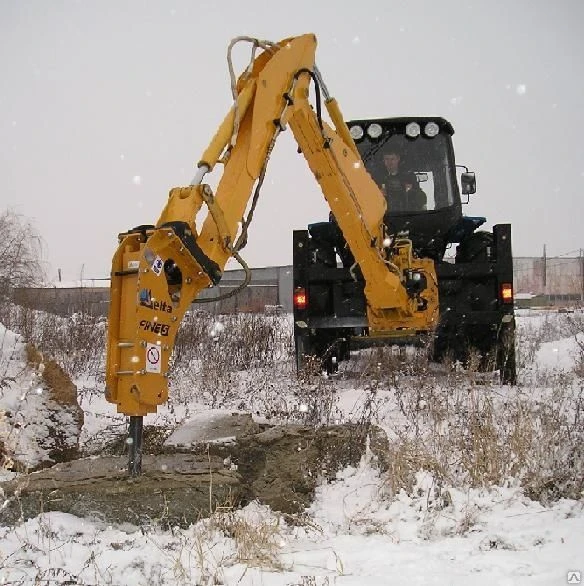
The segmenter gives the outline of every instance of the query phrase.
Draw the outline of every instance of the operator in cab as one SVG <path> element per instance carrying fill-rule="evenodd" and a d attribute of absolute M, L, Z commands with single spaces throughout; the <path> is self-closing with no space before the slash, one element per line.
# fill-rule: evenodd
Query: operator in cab
<path fill-rule="evenodd" d="M 388 212 L 414 212 L 426 210 L 427 202 L 427 198 L 425 193 L 419 186 L 415 173 L 405 171 L 401 167 L 401 156 L 399 152 L 396 148 L 389 147 L 383 154 L 383 158 L 384 174 L 381 181 L 381 187 L 386 199 Z"/>

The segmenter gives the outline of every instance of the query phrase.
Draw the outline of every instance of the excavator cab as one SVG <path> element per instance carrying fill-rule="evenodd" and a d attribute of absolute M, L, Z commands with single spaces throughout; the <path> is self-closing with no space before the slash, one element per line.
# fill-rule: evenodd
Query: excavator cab
<path fill-rule="evenodd" d="M 476 190 L 475 174 L 455 163 L 452 125 L 443 118 L 426 117 L 351 119 L 347 125 L 367 171 L 385 197 L 387 206 L 383 219 L 391 238 L 407 237 L 416 258 L 433 260 L 436 273 L 440 311 L 438 325 L 430 337 L 433 358 L 437 360 L 448 358 L 466 365 L 473 350 L 481 356 L 480 369 L 498 369 L 503 383 L 515 384 L 516 379 L 513 303 L 513 269 L 510 224 L 497 224 L 491 231 L 477 230 L 487 218 L 464 216 L 461 207 Z M 330 221 L 310 224 L 307 231 L 295 230 L 294 282 L 296 289 L 304 294 L 302 307 L 294 300 L 297 357 L 311 353 L 321 356 L 328 371 L 334 371 L 330 360 L 346 360 L 352 349 L 376 345 L 378 341 L 364 324 L 365 303 L 356 258 L 352 255 L 332 217 Z M 418 343 L 425 338 L 421 335 L 393 338 L 393 343 Z M 338 256 L 342 267 L 334 275 Z M 343 280 L 343 270 L 351 275 Z"/>
<path fill-rule="evenodd" d="M 454 131 L 450 123 L 443 118 L 415 117 L 348 121 L 348 126 L 366 167 L 371 176 L 386 195 L 387 207 L 385 222 L 391 233 L 407 233 L 418 255 L 438 260 L 442 258 L 446 248 L 462 219 L 462 202 L 458 184 L 452 139 Z M 391 167 L 406 184 L 407 191 L 391 190 L 392 179 L 387 166 L 391 164 L 391 158 L 397 156 L 399 168 Z M 474 193 L 474 173 L 463 173 L 466 179 L 462 184 L 464 193 Z"/>

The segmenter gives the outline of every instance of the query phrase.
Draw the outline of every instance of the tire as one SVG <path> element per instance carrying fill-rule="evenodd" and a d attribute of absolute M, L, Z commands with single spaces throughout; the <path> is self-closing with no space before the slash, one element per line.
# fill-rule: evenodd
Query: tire
<path fill-rule="evenodd" d="M 494 240 L 492 232 L 478 231 L 473 233 L 458 245 L 455 259 L 455 263 L 485 262 L 490 259 L 490 252 L 493 246 Z"/>
<path fill-rule="evenodd" d="M 339 360 L 336 354 L 331 354 L 324 359 L 323 364 L 323 369 L 325 370 L 327 375 L 336 374 L 338 371 L 338 366 Z"/>
<path fill-rule="evenodd" d="M 337 374 L 340 361 L 348 359 L 349 353 L 348 345 L 346 341 L 333 337 L 329 334 L 318 333 L 314 335 L 295 335 L 296 363 L 297 373 L 300 373 L 312 362 L 312 369 L 315 363 L 310 360 L 313 358 L 320 361 L 320 368 L 328 374 Z"/>
<path fill-rule="evenodd" d="M 512 321 L 502 326 L 497 345 L 496 366 L 500 373 L 500 379 L 502 384 L 507 385 L 517 385 L 517 379 L 516 347 L 515 340 L 515 323 Z"/>
<path fill-rule="evenodd" d="M 295 335 L 295 348 L 296 366 L 297 374 L 299 374 L 304 370 L 307 365 L 307 358 L 311 355 L 311 351 L 309 339 L 309 335 Z"/>

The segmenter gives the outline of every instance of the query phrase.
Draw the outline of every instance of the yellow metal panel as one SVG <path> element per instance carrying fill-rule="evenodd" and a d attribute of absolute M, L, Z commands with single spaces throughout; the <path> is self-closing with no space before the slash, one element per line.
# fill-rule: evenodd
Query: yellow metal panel
<path fill-rule="evenodd" d="M 112 274 L 106 374 L 106 398 L 117 405 L 118 411 L 134 417 L 157 411 L 157 405 L 164 403 L 168 397 L 168 363 L 174 346 L 176 335 L 184 314 L 200 291 L 211 284 L 209 277 L 172 229 L 163 227 L 152 231 L 145 242 L 140 234 L 133 233 L 124 236 L 112 263 Z M 172 191 L 168 206 L 160 220 L 169 220 L 173 209 L 184 213 L 197 207 L 202 199 L 199 192 L 202 186 L 191 188 L 180 188 Z M 182 273 L 182 283 L 176 284 L 168 279 L 164 268 L 166 261 L 172 261 Z"/>

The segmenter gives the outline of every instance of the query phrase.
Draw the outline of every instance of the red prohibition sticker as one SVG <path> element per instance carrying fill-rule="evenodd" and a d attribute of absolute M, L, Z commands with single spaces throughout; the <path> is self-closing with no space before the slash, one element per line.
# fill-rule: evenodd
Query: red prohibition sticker
<path fill-rule="evenodd" d="M 148 343 L 146 347 L 146 366 L 145 371 L 151 373 L 161 373 L 161 350 L 159 346 L 155 344 Z"/>

